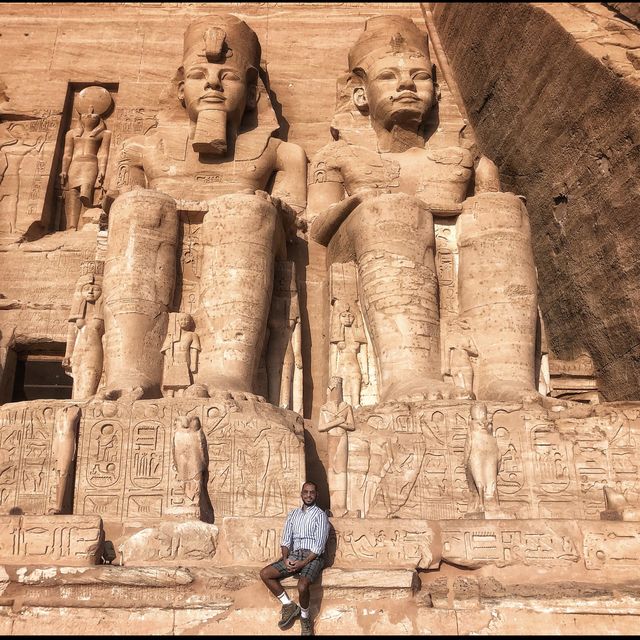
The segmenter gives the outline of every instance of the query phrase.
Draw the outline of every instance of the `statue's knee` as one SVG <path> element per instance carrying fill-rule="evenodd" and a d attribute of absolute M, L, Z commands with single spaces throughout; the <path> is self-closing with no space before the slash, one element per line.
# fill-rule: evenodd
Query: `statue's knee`
<path fill-rule="evenodd" d="M 352 222 L 359 226 L 363 224 L 376 227 L 381 224 L 390 223 L 407 223 L 412 227 L 420 227 L 426 224 L 432 226 L 432 216 L 428 207 L 424 202 L 415 197 L 399 193 L 397 194 L 381 194 L 367 199 L 358 206 L 351 215 Z"/>

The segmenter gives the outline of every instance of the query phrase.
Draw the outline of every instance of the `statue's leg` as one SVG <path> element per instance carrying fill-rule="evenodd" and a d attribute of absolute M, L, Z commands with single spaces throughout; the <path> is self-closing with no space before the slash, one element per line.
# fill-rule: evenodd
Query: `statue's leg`
<path fill-rule="evenodd" d="M 78 229 L 80 216 L 82 208 L 82 204 L 80 200 L 79 191 L 74 188 L 70 188 L 64 191 L 65 230 Z"/>
<path fill-rule="evenodd" d="M 478 361 L 475 373 L 478 400 L 516 401 L 538 397 L 535 380 L 535 344 L 537 313 L 537 287 L 528 216 L 522 201 L 511 193 L 497 193 L 485 192 L 466 201 L 457 223 L 460 262 L 459 267 L 459 310 L 462 317 L 468 320 L 478 353 Z"/>
<path fill-rule="evenodd" d="M 163 368 L 163 358 L 160 350 L 166 333 L 168 317 L 167 313 L 174 291 L 178 221 L 175 201 L 167 195 L 151 190 L 136 189 L 119 196 L 114 202 L 110 210 L 108 242 L 104 278 L 105 348 L 104 358 L 106 379 L 106 395 L 116 398 L 125 391 L 148 397 L 160 397 L 160 386 Z"/>
<path fill-rule="evenodd" d="M 438 397 L 448 388 L 442 380 L 440 364 L 440 338 L 438 292 L 434 258 L 435 236 L 432 216 L 425 204 L 416 198 L 401 194 L 386 194 L 364 202 L 354 210 L 331 242 L 352 246 L 358 270 L 360 302 L 371 338 L 380 373 L 379 384 L 381 400 Z"/>
<path fill-rule="evenodd" d="M 197 325 L 202 344 L 197 381 L 210 389 L 253 394 L 252 385 L 262 350 L 271 299 L 273 282 L 275 232 L 278 221 L 276 208 L 265 199 L 255 195 L 236 194 L 222 196 L 211 202 L 202 226 L 203 242 L 202 269 L 198 316 L 204 320 Z"/>

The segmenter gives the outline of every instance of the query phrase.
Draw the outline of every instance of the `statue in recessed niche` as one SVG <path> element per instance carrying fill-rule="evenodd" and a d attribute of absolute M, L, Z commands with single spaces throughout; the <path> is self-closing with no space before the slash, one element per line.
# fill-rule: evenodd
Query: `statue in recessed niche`
<path fill-rule="evenodd" d="M 65 229 L 77 229 L 81 228 L 80 217 L 83 210 L 94 206 L 94 189 L 102 187 L 105 176 L 111 139 L 111 133 L 107 128 L 102 116 L 112 106 L 112 100 L 108 90 L 98 86 L 91 86 L 80 91 L 77 98 L 76 109 L 78 113 L 78 124 L 65 134 L 65 143 L 60 178 L 64 199 Z"/>
<path fill-rule="evenodd" d="M 517 400 L 537 398 L 535 383 L 536 280 L 527 212 L 521 200 L 512 193 L 500 193 L 498 171 L 492 162 L 483 157 L 474 169 L 474 158 L 464 146 L 436 146 L 438 92 L 426 37 L 408 17 L 380 16 L 368 19 L 364 31 L 349 52 L 349 75 L 340 83 L 338 104 L 331 130 L 335 140 L 320 150 L 312 162 L 309 200 L 312 238 L 328 247 L 329 261 L 357 263 L 359 300 L 378 365 L 380 399 L 384 401 L 466 396 L 469 391 L 443 381 L 437 277 L 435 262 L 434 216 L 457 216 L 459 314 L 467 320 L 478 351 L 476 384 L 478 398 L 498 400 Z M 470 185 L 474 185 L 474 197 L 467 197 Z"/>
<path fill-rule="evenodd" d="M 118 185 L 121 194 L 111 206 L 105 277 L 105 368 L 107 395 L 114 398 L 126 393 L 136 397 L 159 396 L 163 366 L 161 351 L 176 280 L 177 210 L 198 210 L 203 217 L 201 231 L 202 257 L 197 301 L 192 311 L 202 346 L 196 381 L 208 391 L 222 390 L 240 398 L 253 397 L 253 382 L 261 355 L 272 293 L 274 261 L 286 259 L 286 233 L 306 204 L 306 156 L 300 147 L 271 137 L 278 124 L 260 73 L 260 45 L 255 33 L 244 22 L 232 15 L 213 15 L 191 23 L 185 33 L 183 62 L 163 103 L 156 129 L 125 141 L 119 154 Z"/>

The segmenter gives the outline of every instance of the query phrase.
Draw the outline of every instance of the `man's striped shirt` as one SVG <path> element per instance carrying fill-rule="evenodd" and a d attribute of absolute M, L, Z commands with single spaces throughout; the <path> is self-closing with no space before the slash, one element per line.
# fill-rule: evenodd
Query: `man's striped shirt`
<path fill-rule="evenodd" d="M 291 552 L 301 549 L 307 549 L 320 556 L 324 550 L 329 533 L 329 521 L 325 512 L 316 505 L 303 508 L 297 508 L 289 512 L 281 538 L 281 546 L 287 547 Z"/>

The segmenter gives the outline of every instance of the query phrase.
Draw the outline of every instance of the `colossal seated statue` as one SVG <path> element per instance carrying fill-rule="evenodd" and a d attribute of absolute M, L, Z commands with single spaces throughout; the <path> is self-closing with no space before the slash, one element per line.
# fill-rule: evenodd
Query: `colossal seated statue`
<path fill-rule="evenodd" d="M 339 89 L 339 101 L 332 129 L 335 140 L 321 149 L 312 161 L 309 206 L 312 238 L 328 247 L 329 263 L 356 263 L 359 299 L 378 366 L 380 401 L 471 397 L 463 385 L 443 381 L 441 330 L 435 250 L 434 218 L 457 217 L 456 230 L 459 257 L 458 280 L 458 320 L 470 328 L 468 339 L 478 348 L 472 385 L 477 398 L 506 401 L 538 398 L 534 382 L 537 290 L 527 211 L 517 195 L 500 192 L 497 168 L 485 157 L 476 164 L 468 148 L 435 144 L 433 124 L 438 95 L 426 37 L 408 17 L 380 16 L 367 20 L 364 31 L 349 52 L 349 76 Z"/>
<path fill-rule="evenodd" d="M 261 50 L 256 34 L 242 21 L 232 15 L 214 15 L 191 23 L 185 34 L 183 64 L 173 82 L 171 95 L 158 117 L 158 126 L 146 135 L 126 139 L 120 152 L 117 185 L 120 195 L 111 206 L 104 280 L 106 397 L 159 397 L 163 366 L 161 349 L 167 328 L 167 311 L 192 313 L 201 343 L 197 377 L 198 388 L 230 392 L 241 397 L 253 397 L 253 383 L 262 350 L 272 294 L 274 263 L 286 259 L 285 233 L 306 202 L 306 156 L 300 147 L 271 137 L 278 124 L 259 72 Z M 171 308 L 176 284 L 176 253 L 181 234 L 178 214 L 181 210 L 200 215 L 202 255 L 195 309 Z M 266 190 L 275 183 L 270 195 Z"/>

